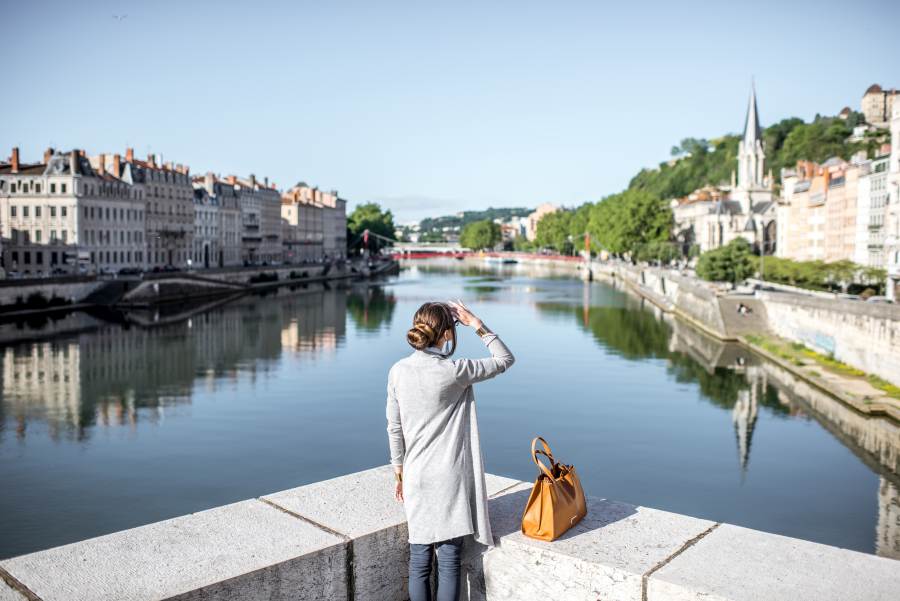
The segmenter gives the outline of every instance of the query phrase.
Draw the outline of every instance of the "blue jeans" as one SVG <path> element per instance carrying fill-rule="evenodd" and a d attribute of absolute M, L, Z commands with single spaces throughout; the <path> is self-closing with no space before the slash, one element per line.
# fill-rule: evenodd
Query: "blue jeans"
<path fill-rule="evenodd" d="M 460 558 L 463 542 L 463 536 L 431 544 L 410 544 L 409 579 L 409 591 L 410 601 L 432 601 L 431 590 L 431 574 L 433 550 L 437 553 L 437 572 L 438 580 L 436 601 L 458 601 L 459 591 Z"/>

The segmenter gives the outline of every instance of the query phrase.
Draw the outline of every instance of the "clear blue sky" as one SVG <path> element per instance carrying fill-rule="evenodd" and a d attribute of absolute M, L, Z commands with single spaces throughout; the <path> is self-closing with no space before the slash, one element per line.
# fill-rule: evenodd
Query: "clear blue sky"
<path fill-rule="evenodd" d="M 394 210 L 400 221 L 487 206 L 535 205 L 545 201 L 573 205 L 621 190 L 637 170 L 668 158 L 670 147 L 685 136 L 712 137 L 741 129 L 751 76 L 755 76 L 763 125 L 791 115 L 834 114 L 847 104 L 857 110 L 862 93 L 873 82 L 900 87 L 900 3 L 889 0 L 790 2 L 444 2 L 233 2 L 30 1 L 3 4 L 4 67 L 0 111 L 0 155 L 18 144 L 28 161 L 48 146 L 85 148 L 90 152 L 113 152 L 132 145 L 140 155 L 151 151 L 198 171 L 266 175 L 283 187 L 301 180 L 338 190 L 353 204 L 373 199 Z"/>

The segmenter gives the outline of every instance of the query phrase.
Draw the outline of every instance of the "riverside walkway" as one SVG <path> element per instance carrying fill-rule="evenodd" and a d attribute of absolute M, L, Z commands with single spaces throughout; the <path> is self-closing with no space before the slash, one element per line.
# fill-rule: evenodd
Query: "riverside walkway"
<path fill-rule="evenodd" d="M 406 525 L 402 506 L 394 500 L 391 466 L 385 466 L 39 552 L 0 561 L 0 601 L 301 600 L 405 601 L 408 553 Z M 465 600 L 657 601 L 710 600 L 724 601 L 835 600 L 896 601 L 900 590 L 900 562 L 889 559 L 711 521 L 589 496 L 587 517 L 557 541 L 549 543 L 526 538 L 519 531 L 519 520 L 532 484 L 488 474 L 491 522 L 496 544 L 492 549 L 467 541 L 461 576 Z"/>

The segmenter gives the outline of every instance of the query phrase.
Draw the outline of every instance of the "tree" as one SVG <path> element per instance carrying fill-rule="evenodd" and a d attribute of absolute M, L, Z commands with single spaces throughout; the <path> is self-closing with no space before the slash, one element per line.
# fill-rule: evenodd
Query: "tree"
<path fill-rule="evenodd" d="M 709 281 L 717 281 L 730 282 L 734 284 L 747 278 L 755 273 L 755 266 L 750 245 L 744 238 L 739 237 L 731 241 L 728 245 L 703 253 L 700 257 L 696 269 L 698 276 Z"/>
<path fill-rule="evenodd" d="M 601 247 L 615 254 L 633 253 L 642 245 L 652 242 L 664 242 L 669 240 L 673 219 L 671 210 L 667 203 L 647 191 L 636 189 L 630 189 L 621 193 L 610 196 L 597 203 L 591 210 L 587 228 L 592 237 Z"/>
<path fill-rule="evenodd" d="M 468 224 L 463 229 L 460 236 L 460 243 L 463 247 L 475 250 L 490 249 L 494 247 L 501 239 L 501 230 L 499 225 L 490 220 L 483 220 Z"/>
<path fill-rule="evenodd" d="M 391 210 L 382 211 L 380 205 L 373 202 L 358 205 L 348 217 L 347 224 L 350 235 L 347 243 L 352 246 L 351 250 L 361 247 L 362 243 L 358 238 L 367 230 L 372 233 L 392 239 L 394 238 L 395 227 Z M 368 249 L 376 250 L 385 244 L 383 240 L 370 236 L 368 242 Z"/>
<path fill-rule="evenodd" d="M 561 210 L 543 215 L 537 223 L 535 241 L 537 246 L 543 248 L 552 248 L 562 254 L 572 255 L 573 249 L 573 243 L 571 239 L 570 226 L 573 212 L 568 210 Z"/>

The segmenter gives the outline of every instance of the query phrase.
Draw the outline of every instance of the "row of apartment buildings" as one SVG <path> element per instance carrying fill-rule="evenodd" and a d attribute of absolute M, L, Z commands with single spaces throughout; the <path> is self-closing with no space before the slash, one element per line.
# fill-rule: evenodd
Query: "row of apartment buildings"
<path fill-rule="evenodd" d="M 863 151 L 847 161 L 836 157 L 819 164 L 803 161 L 781 173 L 781 195 L 776 195 L 773 175 L 765 172 L 765 152 L 755 94 L 751 92 L 743 138 L 739 144 L 738 168 L 730 186 L 707 186 L 673 202 L 675 239 L 686 248 L 695 244 L 703 252 L 724 245 L 738 237 L 746 238 L 759 252 L 796 260 L 851 261 L 864 266 L 887 269 L 888 274 L 887 293 L 890 298 L 900 301 L 900 102 L 894 102 L 899 92 L 872 86 L 864 94 L 861 106 L 869 127 L 889 131 L 890 139 L 871 159 Z"/>
<path fill-rule="evenodd" d="M 129 147 L 124 154 L 87 155 L 82 149 L 60 153 L 48 148 L 40 162 L 25 164 L 20 159 L 18 148 L 14 148 L 8 162 L 0 163 L 0 239 L 3 270 L 31 277 L 60 273 L 118 272 L 124 269 L 207 268 L 259 264 L 296 263 L 344 258 L 346 254 L 346 201 L 335 191 L 324 191 L 301 182 L 283 193 L 268 178 L 219 176 L 210 172 L 194 177 L 187 166 L 162 161 L 152 154 L 141 161 Z"/>

